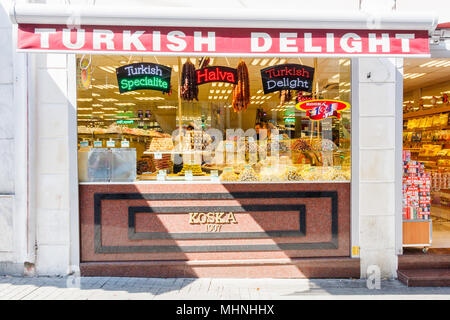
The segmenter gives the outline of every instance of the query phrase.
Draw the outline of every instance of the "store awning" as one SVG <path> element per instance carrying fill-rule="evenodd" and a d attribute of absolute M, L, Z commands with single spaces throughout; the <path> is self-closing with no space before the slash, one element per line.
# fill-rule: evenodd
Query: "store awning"
<path fill-rule="evenodd" d="M 392 56 L 427 56 L 429 52 L 429 33 L 435 29 L 438 19 L 434 13 L 399 13 L 395 12 L 370 14 L 361 11 L 311 12 L 299 9 L 281 9 L 217 8 L 97 6 L 85 7 L 75 6 L 15 3 L 11 10 L 11 19 L 19 25 L 18 49 L 22 51 L 41 51 L 101 53 L 175 54 L 180 55 L 255 55 L 262 56 L 266 55 L 347 56 L 375 55 Z"/>
<path fill-rule="evenodd" d="M 391 12 L 369 13 L 361 11 L 308 11 L 303 8 L 250 8 L 225 8 L 172 7 L 126 6 L 126 2 L 123 6 L 79 6 L 15 3 L 11 10 L 11 19 L 18 24 L 65 24 L 69 21 L 78 22 L 83 25 L 150 26 L 214 27 L 263 28 L 333 29 L 352 29 L 356 30 L 367 29 L 390 30 L 420 30 L 433 31 L 437 24 L 438 18 L 435 13 L 426 11 L 411 13 Z"/>

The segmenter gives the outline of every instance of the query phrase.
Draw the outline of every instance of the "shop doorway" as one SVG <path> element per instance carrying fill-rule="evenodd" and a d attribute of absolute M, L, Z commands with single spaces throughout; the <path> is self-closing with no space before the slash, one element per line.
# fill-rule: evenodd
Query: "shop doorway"
<path fill-rule="evenodd" d="M 448 96 L 450 92 L 450 59 L 404 59 L 403 138 L 403 158 L 404 164 L 403 187 L 403 244 L 405 253 L 422 253 L 421 252 L 450 254 L 450 151 L 450 104 Z"/>

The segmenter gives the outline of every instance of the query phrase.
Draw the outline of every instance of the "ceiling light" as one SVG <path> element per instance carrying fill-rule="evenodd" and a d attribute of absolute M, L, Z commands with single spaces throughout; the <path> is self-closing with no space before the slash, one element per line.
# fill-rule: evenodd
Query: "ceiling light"
<path fill-rule="evenodd" d="M 441 61 L 433 66 L 437 67 L 441 67 L 447 64 L 449 62 L 445 60 L 443 61 Z"/>
<path fill-rule="evenodd" d="M 156 108 L 161 109 L 175 109 L 178 107 L 174 106 L 159 106 Z"/>
<path fill-rule="evenodd" d="M 118 101 L 117 99 L 111 98 L 106 98 L 102 99 L 98 99 L 99 101 L 106 102 L 111 102 Z"/>
<path fill-rule="evenodd" d="M 137 104 L 133 103 L 115 103 L 115 105 L 122 106 L 133 106 Z"/>
<path fill-rule="evenodd" d="M 93 85 L 94 88 L 101 89 L 108 89 L 119 88 L 115 85 L 107 84 L 103 85 Z"/>
<path fill-rule="evenodd" d="M 104 71 L 108 72 L 109 73 L 115 73 L 115 70 L 112 70 L 111 67 L 106 67 L 100 66 L 99 68 Z"/>
<path fill-rule="evenodd" d="M 259 63 L 261 59 L 257 58 L 256 59 L 252 59 L 254 60 L 250 63 L 253 65 L 258 65 L 258 63 Z"/>
<path fill-rule="evenodd" d="M 87 107 L 85 108 L 77 108 L 77 110 L 85 111 L 92 110 L 93 110 L 93 108 Z"/>
<path fill-rule="evenodd" d="M 117 108 L 113 107 L 105 107 L 100 109 L 104 110 L 117 110 Z"/>
<path fill-rule="evenodd" d="M 287 59 L 280 59 L 279 64 L 285 64 L 287 61 Z"/>
<path fill-rule="evenodd" d="M 143 101 L 141 100 L 164 100 L 164 98 L 160 97 L 135 97 L 135 99 Z"/>
<path fill-rule="evenodd" d="M 80 98 L 78 99 L 77 100 L 77 101 L 84 102 L 89 102 L 93 100 L 92 98 Z"/>
<path fill-rule="evenodd" d="M 278 58 L 274 58 L 270 61 L 269 66 L 273 66 L 274 65 L 278 62 Z"/>
<path fill-rule="evenodd" d="M 429 61 L 425 63 L 420 65 L 419 67 L 426 67 L 435 62 L 437 60 L 431 60 L 433 61 Z"/>
<path fill-rule="evenodd" d="M 264 66 L 270 61 L 268 60 L 270 59 L 266 58 L 264 59 L 260 62 L 260 66 Z"/>

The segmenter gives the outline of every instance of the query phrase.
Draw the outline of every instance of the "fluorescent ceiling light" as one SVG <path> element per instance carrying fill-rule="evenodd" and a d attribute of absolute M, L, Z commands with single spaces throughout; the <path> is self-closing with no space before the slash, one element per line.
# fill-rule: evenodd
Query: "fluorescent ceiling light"
<path fill-rule="evenodd" d="M 116 73 L 116 71 L 113 67 L 105 66 L 107 67 L 101 66 L 99 68 L 104 71 L 109 72 L 107 73 L 112 73 L 112 74 Z"/>
<path fill-rule="evenodd" d="M 106 98 L 102 99 L 98 99 L 99 101 L 106 102 L 111 102 L 118 101 L 117 99 L 111 98 Z"/>
<path fill-rule="evenodd" d="M 175 109 L 178 107 L 174 106 L 159 106 L 156 108 L 161 109 Z"/>
<path fill-rule="evenodd" d="M 274 65 L 278 62 L 278 58 L 274 58 L 270 61 L 269 66 L 273 66 Z"/>
<path fill-rule="evenodd" d="M 258 63 L 262 60 L 258 58 L 254 59 L 253 60 L 251 63 L 253 65 L 258 65 Z"/>
<path fill-rule="evenodd" d="M 260 66 L 264 66 L 270 61 L 268 60 L 270 59 L 266 58 L 264 59 L 260 62 Z"/>
<path fill-rule="evenodd" d="M 436 67 L 441 67 L 447 64 L 449 62 L 445 60 L 443 61 L 438 62 L 440 63 L 433 65 Z"/>

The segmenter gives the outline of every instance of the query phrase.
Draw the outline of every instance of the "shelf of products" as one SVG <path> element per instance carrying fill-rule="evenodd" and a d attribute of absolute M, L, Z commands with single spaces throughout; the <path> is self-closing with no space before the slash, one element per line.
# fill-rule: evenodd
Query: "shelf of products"
<path fill-rule="evenodd" d="M 403 140 L 404 150 L 410 152 L 411 160 L 423 163 L 426 173 L 431 177 L 431 187 L 433 203 L 448 206 L 448 203 L 440 201 L 439 191 L 450 186 L 450 141 L 449 106 L 437 108 L 426 110 L 422 110 L 415 112 L 411 112 L 405 115 L 404 124 Z"/>
<path fill-rule="evenodd" d="M 403 155 L 403 246 L 422 246 L 425 248 L 431 246 L 431 183 L 431 176 L 426 172 L 424 163 L 411 160 L 410 152 L 404 150 Z"/>

